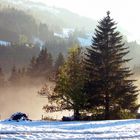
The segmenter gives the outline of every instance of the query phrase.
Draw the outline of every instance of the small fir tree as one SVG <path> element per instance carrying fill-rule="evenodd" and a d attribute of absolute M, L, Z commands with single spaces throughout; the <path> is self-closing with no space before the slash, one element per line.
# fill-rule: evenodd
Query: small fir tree
<path fill-rule="evenodd" d="M 54 69 L 56 73 L 58 72 L 60 67 L 64 64 L 64 57 L 62 53 L 59 53 L 59 54 L 55 62 Z"/>
<path fill-rule="evenodd" d="M 48 53 L 46 48 L 41 50 L 39 56 L 35 58 L 34 56 L 31 60 L 30 65 L 28 69 L 28 75 L 31 77 L 38 78 L 42 78 L 49 79 L 47 78 L 51 77 L 52 68 L 53 66 L 52 67 L 53 62 L 52 55 L 49 53 Z"/>
<path fill-rule="evenodd" d="M 83 91 L 84 83 L 84 82 L 83 63 L 81 55 L 81 50 L 79 47 L 75 47 L 71 49 L 68 55 L 67 61 L 64 64 L 60 69 L 59 72 L 57 79 L 55 88 L 53 93 L 49 94 L 49 90 L 47 90 L 47 92 L 44 90 L 48 89 L 48 86 L 41 91 L 40 94 L 44 95 L 44 92 L 46 96 L 47 95 L 49 102 L 54 104 L 49 105 L 49 104 L 44 107 L 45 110 L 46 108 L 46 111 L 50 110 L 54 111 L 65 110 L 74 110 L 74 117 L 77 121 L 79 119 L 80 115 L 80 111 L 83 110 L 83 106 L 85 105 L 85 101 L 86 101 L 85 95 Z M 55 105 L 57 106 L 52 106 Z"/>

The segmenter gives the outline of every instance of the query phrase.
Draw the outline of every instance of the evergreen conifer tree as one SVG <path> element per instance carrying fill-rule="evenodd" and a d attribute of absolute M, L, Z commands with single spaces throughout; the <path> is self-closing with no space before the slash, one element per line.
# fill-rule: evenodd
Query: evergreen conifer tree
<path fill-rule="evenodd" d="M 36 57 L 33 56 L 31 60 L 30 61 L 29 67 L 28 67 L 27 71 L 27 75 L 31 77 L 35 76 L 36 72 Z"/>
<path fill-rule="evenodd" d="M 126 58 L 126 56 L 129 52 L 127 47 L 124 47 L 124 45 L 122 42 L 122 37 L 118 31 L 116 31 L 116 24 L 112 18 L 110 16 L 110 12 L 107 12 L 107 16 L 102 19 L 97 26 L 96 30 L 95 28 L 95 33 L 92 40 L 92 44 L 90 48 L 87 48 L 87 52 L 86 54 L 85 61 L 87 77 L 85 88 L 86 92 L 89 97 L 88 101 L 90 102 L 89 108 L 93 108 L 96 113 L 102 114 L 104 117 L 104 119 L 118 119 L 122 117 L 120 116 L 124 113 L 132 114 L 137 108 L 138 107 L 136 103 L 137 97 L 138 96 L 136 86 L 133 84 L 134 80 L 131 80 L 130 76 L 132 75 L 131 71 L 127 65 L 127 63 L 131 60 Z"/>
<path fill-rule="evenodd" d="M 31 77 L 38 78 L 42 78 L 42 77 L 46 79 L 49 78 L 50 74 L 51 75 L 53 65 L 52 67 L 52 63 L 53 64 L 52 56 L 49 52 L 48 54 L 46 47 L 45 49 L 42 49 L 39 54 L 38 57 L 33 57 L 31 60 L 28 70 L 28 75 Z"/>
<path fill-rule="evenodd" d="M 59 53 L 59 54 L 55 62 L 54 69 L 56 73 L 59 71 L 60 65 L 61 67 L 64 63 L 64 57 L 62 53 Z"/>
<path fill-rule="evenodd" d="M 56 85 L 53 93 L 49 94 L 48 86 L 45 87 L 47 88 L 43 88 L 40 93 L 42 95 L 47 95 L 49 103 L 54 103 L 52 104 L 54 105 L 50 104 L 47 105 L 43 108 L 47 110 L 45 111 L 50 111 L 50 110 L 54 111 L 58 110 L 73 110 L 74 112 L 74 116 L 75 120 L 78 120 L 80 116 L 80 111 L 84 109 L 85 102 L 86 100 L 83 88 L 84 86 L 84 80 L 83 65 L 83 61 L 81 55 L 81 49 L 78 47 L 73 47 L 69 52 L 68 57 L 66 61 L 62 67 L 60 68 L 56 83 Z M 52 106 L 55 105 L 57 106 Z M 48 91 L 45 91 L 46 90 Z"/>

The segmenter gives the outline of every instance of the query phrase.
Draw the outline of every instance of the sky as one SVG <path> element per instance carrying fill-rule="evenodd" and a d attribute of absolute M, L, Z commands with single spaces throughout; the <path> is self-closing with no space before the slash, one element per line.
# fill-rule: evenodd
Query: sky
<path fill-rule="evenodd" d="M 31 0 L 37 2 L 42 2 L 50 6 L 53 6 L 67 9 L 79 14 L 80 15 L 92 18 L 99 21 L 101 19 L 106 15 L 106 11 L 108 11 L 108 9 L 111 13 L 111 15 L 121 28 L 125 30 L 129 35 L 127 37 L 129 41 L 133 40 L 137 40 L 140 44 L 140 0 Z"/>

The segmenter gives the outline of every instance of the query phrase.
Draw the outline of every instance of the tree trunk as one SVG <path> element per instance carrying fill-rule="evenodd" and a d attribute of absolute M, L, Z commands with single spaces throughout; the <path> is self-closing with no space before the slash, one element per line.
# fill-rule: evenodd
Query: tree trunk
<path fill-rule="evenodd" d="M 110 118 L 110 108 L 109 105 L 110 107 L 109 102 L 109 94 L 107 92 L 105 99 L 105 120 L 109 120 Z"/>
<path fill-rule="evenodd" d="M 79 120 L 80 118 L 80 114 L 78 109 L 74 109 L 74 120 Z"/>

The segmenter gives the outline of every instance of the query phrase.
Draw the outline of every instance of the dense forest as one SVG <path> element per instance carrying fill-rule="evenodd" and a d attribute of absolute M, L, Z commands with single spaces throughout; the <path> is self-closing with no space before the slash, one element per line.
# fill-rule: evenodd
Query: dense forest
<path fill-rule="evenodd" d="M 0 40 L 5 42 L 11 43 L 10 48 L 8 43 L 8 46 L 4 48 L 2 47 L 6 46 L 1 43 L 0 53 L 4 55 L 0 56 L 2 58 L 1 65 L 7 72 L 7 67 L 9 68 L 14 64 L 22 67 L 27 66 L 28 62 L 30 61 L 31 57 L 35 56 L 39 54 L 40 48 L 46 48 L 52 55 L 55 60 L 57 56 L 61 51 L 66 57 L 68 49 L 74 45 L 75 43 L 80 45 L 83 47 L 87 47 L 83 42 L 88 42 L 88 47 L 91 40 L 91 36 L 93 35 L 92 31 L 95 27 L 96 22 L 85 18 L 70 12 L 64 9 L 50 8 L 42 4 L 38 3 L 38 4 L 31 2 L 27 3 L 22 1 L 22 4 L 18 4 L 19 0 L 17 3 L 13 1 L 13 2 L 6 0 L 5 2 L 1 2 L 0 8 L 1 6 L 0 15 L 1 18 L 0 23 Z M 125 39 L 125 44 L 130 47 L 130 53 L 127 57 L 134 58 L 130 63 L 132 67 L 136 67 L 140 65 L 138 59 L 139 51 L 139 44 L 136 42 L 127 42 L 127 39 Z M 17 46 L 21 47 L 21 51 L 26 43 L 36 47 L 30 50 L 22 52 L 21 59 L 18 50 L 19 49 Z M 76 19 L 77 23 L 81 23 L 81 26 L 77 25 L 72 25 L 70 21 L 73 21 L 70 19 Z M 15 57 L 16 54 L 18 59 L 13 59 L 13 55 Z M 33 5 L 31 8 L 27 5 Z M 85 27 L 91 27 L 90 30 Z M 25 46 L 25 50 L 29 49 Z M 10 62 L 7 66 L 6 62 Z M 56 10 L 56 16 L 54 14 Z M 35 48 L 39 46 L 39 49 Z M 65 24 L 60 23 L 64 22 Z M 11 51 L 13 47 L 13 51 Z M 90 22 L 89 23 L 84 22 Z M 17 54 L 16 52 L 17 49 Z M 27 53 L 27 58 L 26 56 Z"/>
<path fill-rule="evenodd" d="M 60 52 L 61 52 L 65 55 L 67 54 L 68 48 L 72 47 L 75 43 L 80 43 L 77 37 L 81 37 L 86 38 L 86 33 L 83 31 L 79 29 L 78 31 L 77 28 L 74 32 L 70 32 L 69 36 L 67 37 L 60 37 L 61 34 L 57 36 L 54 35 L 54 31 L 50 30 L 50 29 L 47 24 L 42 23 L 38 24 L 37 24 L 35 19 L 30 15 L 25 13 L 24 11 L 18 10 L 14 8 L 4 8 L 0 10 L 0 18 L 1 16 L 0 25 L 0 40 L 13 43 L 9 46 L 11 47 L 3 45 L 2 43 L 0 49 L 1 57 L 1 66 L 7 67 L 10 68 L 13 64 L 23 66 L 27 65 L 27 59 L 29 62 L 32 56 L 36 56 L 39 52 L 39 48 L 41 47 L 45 48 L 46 47 L 51 54 L 52 52 L 52 54 L 54 58 L 55 59 L 59 53 Z M 139 49 L 139 45 L 135 42 L 129 42 L 131 43 L 126 42 L 126 46 L 129 46 L 131 51 L 130 52 L 129 56 L 132 58 L 138 55 Z M 139 62 L 136 58 L 130 63 L 134 66 L 139 65 Z M 30 44 L 32 46 L 31 44 L 36 47 L 30 48 L 32 47 L 26 47 L 26 43 Z M 21 55 L 19 50 L 23 50 Z M 17 58 L 16 57 L 16 54 L 18 59 L 14 59 L 13 57 Z M 10 63 L 7 65 L 6 61 Z"/>
<path fill-rule="evenodd" d="M 87 31 L 91 31 L 95 26 L 97 22 L 94 20 L 86 17 L 80 16 L 77 14 L 65 9 L 54 7 L 50 7 L 42 3 L 30 1 L 14 0 L 1 0 L 0 3 L 1 7 L 9 7 L 16 8 L 16 9 L 24 11 L 24 12 L 29 14 L 33 16 L 38 24 L 41 22 L 47 24 L 48 24 L 49 28 L 50 29 L 54 31 L 62 31 L 62 28 L 74 28 L 83 29 L 83 28 Z M 76 22 L 72 22 L 75 20 L 76 20 Z"/>

